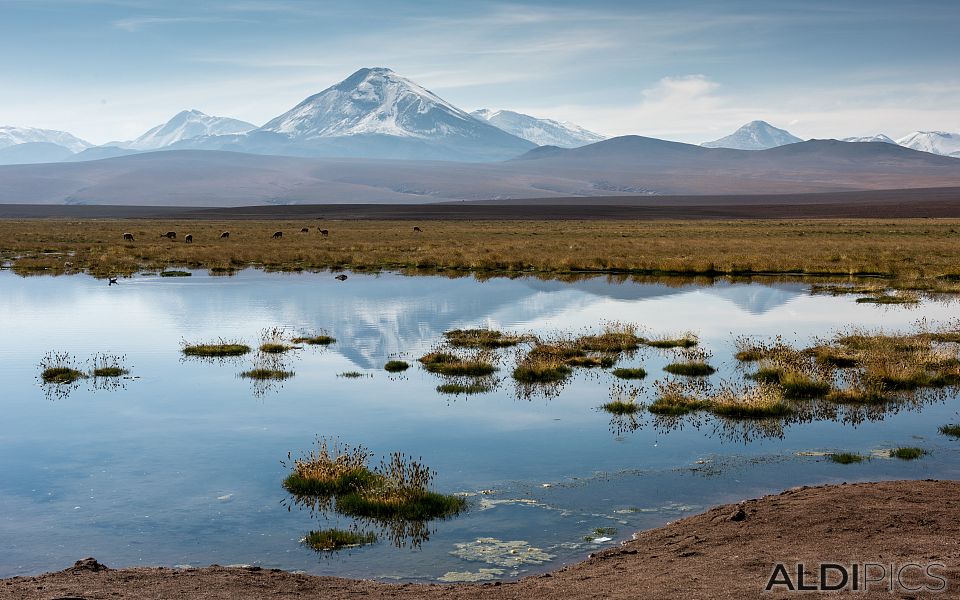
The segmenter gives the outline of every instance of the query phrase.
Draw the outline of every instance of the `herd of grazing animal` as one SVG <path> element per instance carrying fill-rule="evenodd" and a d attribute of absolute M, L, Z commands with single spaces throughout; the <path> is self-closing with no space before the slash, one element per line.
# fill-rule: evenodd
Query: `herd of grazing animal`
<path fill-rule="evenodd" d="M 177 234 L 174 230 L 159 234 L 162 237 L 172 240 L 177 240 Z M 122 235 L 124 241 L 134 242 L 135 238 L 133 234 L 125 231 Z M 283 235 L 283 231 L 277 231 L 271 235 L 272 239 L 282 239 Z M 230 238 L 230 231 L 223 231 L 218 238 L 225 240 Z M 184 243 L 193 243 L 193 234 L 187 234 L 184 238 Z M 318 233 L 325 237 L 329 236 L 329 230 L 325 229 L 317 229 Z M 414 226 L 413 231 L 421 234 L 423 230 L 418 226 Z M 310 228 L 304 227 L 299 231 L 302 233 L 308 233 Z"/>

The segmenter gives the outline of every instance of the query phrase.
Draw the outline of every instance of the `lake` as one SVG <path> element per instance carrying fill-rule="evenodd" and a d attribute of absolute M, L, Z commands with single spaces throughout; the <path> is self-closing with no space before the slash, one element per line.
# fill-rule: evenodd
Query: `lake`
<path fill-rule="evenodd" d="M 737 335 L 777 336 L 802 345 L 851 326 L 904 331 L 920 319 L 941 323 L 957 317 L 956 304 L 926 301 L 914 307 L 862 305 L 852 296 L 811 295 L 807 284 L 715 281 L 714 285 L 636 282 L 593 278 L 573 282 L 494 278 L 350 274 L 342 283 L 330 273 L 281 274 L 247 270 L 230 277 L 133 277 L 113 286 L 86 276 L 24 278 L 0 270 L 0 362 L 3 366 L 0 410 L 0 577 L 62 569 L 85 555 L 111 566 L 249 564 L 341 576 L 425 581 L 506 578 L 552 569 L 650 528 L 725 503 L 801 485 L 880 479 L 960 478 L 960 442 L 938 434 L 937 427 L 959 419 L 953 390 L 925 403 L 863 420 L 853 417 L 786 424 L 781 431 L 730 426 L 709 417 L 686 419 L 669 428 L 645 415 L 618 419 L 599 409 L 620 382 L 605 369 L 578 369 L 566 385 L 531 395 L 519 393 L 509 375 L 516 348 L 498 351 L 499 383 L 493 392 L 468 396 L 438 394 L 439 377 L 427 372 L 414 360 L 442 342 L 444 330 L 479 327 L 545 335 L 596 331 L 608 321 L 636 323 L 651 335 L 694 332 L 718 369 L 711 382 L 743 377 L 732 354 Z M 318 435 L 368 447 L 379 458 L 397 450 L 419 458 L 437 472 L 437 490 L 467 495 L 469 510 L 453 519 L 429 522 L 425 540 L 382 532 L 377 544 L 320 555 L 299 542 L 309 530 L 352 525 L 346 516 L 314 512 L 292 501 L 280 483 L 290 471 L 280 462 L 309 449 Z M 256 346 L 262 330 L 280 326 L 292 333 L 326 331 L 338 341 L 329 347 L 303 347 L 283 359 L 296 376 L 274 385 L 256 386 L 239 376 L 252 359 L 215 362 L 184 358 L 181 344 L 227 337 Z M 108 386 L 85 380 L 68 387 L 41 385 L 39 362 L 50 351 L 68 352 L 81 364 L 99 351 L 122 355 L 131 377 Z M 617 364 L 647 369 L 639 398 L 648 398 L 674 352 L 645 348 Z M 883 451 L 899 445 L 921 446 L 931 454 L 913 462 L 880 457 Z M 877 455 L 854 466 L 833 464 L 821 454 L 835 450 Z M 414 365 L 402 374 L 386 374 L 382 364 L 397 357 Z"/>

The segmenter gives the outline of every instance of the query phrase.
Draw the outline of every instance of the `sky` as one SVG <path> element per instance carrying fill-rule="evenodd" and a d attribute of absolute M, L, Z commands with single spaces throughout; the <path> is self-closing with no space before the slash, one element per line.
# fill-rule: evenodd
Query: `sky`
<path fill-rule="evenodd" d="M 0 124 L 65 130 L 96 144 L 131 139 L 186 108 L 237 118 L 260 125 L 363 67 L 386 66 L 464 109 L 507 109 L 575 123 L 608 136 L 635 134 L 696 143 L 724 136 L 750 120 L 763 119 L 804 139 L 886 134 L 896 138 L 916 130 L 960 131 L 960 2 L 953 0 L 844 0 L 625 1 L 459 2 L 454 0 L 317 2 L 302 0 L 0 0 Z"/>

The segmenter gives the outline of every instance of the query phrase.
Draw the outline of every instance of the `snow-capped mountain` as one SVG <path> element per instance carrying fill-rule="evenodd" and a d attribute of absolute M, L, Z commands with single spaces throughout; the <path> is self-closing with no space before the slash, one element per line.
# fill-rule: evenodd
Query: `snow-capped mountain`
<path fill-rule="evenodd" d="M 941 131 L 917 131 L 897 140 L 898 144 L 915 150 L 960 158 L 960 133 L 953 133 Z"/>
<path fill-rule="evenodd" d="M 515 157 L 532 148 L 533 144 L 474 117 L 412 81 L 386 68 L 363 68 L 338 84 L 308 98 L 289 111 L 273 119 L 238 143 L 241 147 L 260 144 L 283 147 L 282 152 L 294 151 L 311 155 L 335 155 L 386 158 L 424 158 L 458 160 L 497 160 Z"/>
<path fill-rule="evenodd" d="M 0 149 L 20 144 L 31 143 L 40 143 L 55 144 L 66 148 L 75 153 L 83 150 L 93 145 L 66 132 L 26 127 L 0 126 Z"/>
<path fill-rule="evenodd" d="M 184 110 L 176 115 L 167 122 L 151 129 L 133 141 L 120 145 L 126 148 L 145 151 L 161 149 L 181 141 L 206 136 L 237 134 L 256 129 L 255 125 L 239 120 L 225 117 L 209 116 L 198 110 Z"/>
<path fill-rule="evenodd" d="M 844 138 L 840 141 L 849 142 L 879 142 L 891 144 L 898 144 L 893 139 L 881 133 L 876 135 L 868 136 L 850 137 Z"/>
<path fill-rule="evenodd" d="M 701 143 L 701 146 L 709 148 L 728 148 L 744 150 L 762 150 L 804 141 L 784 130 L 777 128 L 764 121 L 755 120 L 742 126 L 732 134 L 714 141 Z"/>
<path fill-rule="evenodd" d="M 554 120 L 538 118 L 528 115 L 507 110 L 499 110 L 481 109 L 469 113 L 474 117 L 487 122 L 506 132 L 541 146 L 554 146 L 570 148 L 577 147 L 601 141 L 607 138 L 570 122 L 559 122 Z"/>

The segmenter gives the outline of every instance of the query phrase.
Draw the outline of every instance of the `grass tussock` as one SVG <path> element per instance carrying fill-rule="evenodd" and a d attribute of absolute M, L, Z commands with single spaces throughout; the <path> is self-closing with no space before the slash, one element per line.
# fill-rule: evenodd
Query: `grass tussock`
<path fill-rule="evenodd" d="M 280 354 L 293 349 L 293 346 L 283 343 L 267 342 L 259 345 L 259 351 L 264 353 L 273 354 Z"/>
<path fill-rule="evenodd" d="M 711 402 L 708 396 L 708 387 L 703 379 L 668 379 L 655 382 L 656 398 L 648 407 L 649 412 L 663 416 L 679 416 L 703 410 L 708 410 L 711 406 Z"/>
<path fill-rule="evenodd" d="M 647 346 L 662 349 L 685 348 L 691 348 L 697 345 L 699 342 L 698 338 L 692 333 L 687 333 L 680 337 L 675 338 L 665 337 L 661 337 L 652 339 L 648 339 L 643 343 Z"/>
<path fill-rule="evenodd" d="M 903 460 L 916 460 L 928 454 L 926 450 L 916 447 L 898 447 L 889 451 L 889 456 L 892 458 L 897 458 Z"/>
<path fill-rule="evenodd" d="M 522 336 L 506 334 L 497 330 L 477 328 L 479 329 L 458 329 L 445 332 L 444 336 L 449 344 L 456 347 L 495 349 L 515 346 L 528 339 Z"/>
<path fill-rule="evenodd" d="M 865 304 L 892 305 L 915 304 L 920 303 L 920 298 L 916 293 L 902 292 L 895 294 L 880 294 L 872 296 L 857 298 L 855 303 Z"/>
<path fill-rule="evenodd" d="M 294 494 L 303 495 L 330 496 L 349 493 L 373 483 L 377 476 L 366 466 L 372 455 L 366 447 L 345 445 L 335 438 L 329 439 L 320 437 L 316 440 L 315 448 L 295 460 L 290 452 L 287 459 L 293 463 L 288 465 L 293 470 L 283 483 L 285 489 Z"/>
<path fill-rule="evenodd" d="M 489 358 L 484 355 L 476 356 L 466 356 L 437 350 L 424 355 L 418 360 L 428 372 L 446 376 L 465 376 L 478 377 L 490 375 L 496 371 L 496 367 Z"/>
<path fill-rule="evenodd" d="M 702 377 L 711 375 L 717 371 L 706 362 L 710 356 L 709 352 L 696 348 L 686 348 L 678 352 L 678 360 L 665 366 L 664 370 L 670 374 L 692 377 Z"/>
<path fill-rule="evenodd" d="M 635 324 L 614 322 L 605 325 L 603 331 L 599 334 L 582 336 L 575 341 L 575 346 L 584 352 L 617 353 L 632 351 L 638 349 L 645 340 L 636 334 L 638 329 Z"/>
<path fill-rule="evenodd" d="M 323 530 L 311 531 L 303 538 L 302 543 L 318 552 L 330 552 L 339 550 L 344 548 L 357 547 L 377 542 L 377 536 L 373 533 L 332 528 Z"/>
<path fill-rule="evenodd" d="M 391 373 L 397 373 L 405 371 L 411 366 L 406 361 L 398 360 L 389 360 L 384 366 L 384 370 Z"/>
<path fill-rule="evenodd" d="M 326 346 L 335 343 L 337 339 L 325 334 L 317 334 L 319 335 L 302 336 L 294 337 L 291 341 L 296 344 L 319 345 Z"/>
<path fill-rule="evenodd" d="M 40 361 L 41 378 L 44 383 L 51 384 L 69 384 L 86 377 L 85 373 L 76 368 L 75 362 L 72 356 L 67 352 L 49 352 Z"/>
<path fill-rule="evenodd" d="M 363 372 L 357 371 L 346 371 L 338 374 L 337 376 L 342 378 L 353 379 L 362 378 L 368 376 L 368 374 Z"/>
<path fill-rule="evenodd" d="M 646 377 L 647 373 L 643 368 L 637 367 L 629 368 L 623 367 L 612 370 L 611 373 L 616 377 L 622 379 L 642 379 Z"/>
<path fill-rule="evenodd" d="M 294 372 L 281 369 L 269 368 L 253 368 L 240 373 L 240 377 L 256 380 L 269 380 L 278 381 L 287 379 L 292 377 L 296 374 Z"/>
<path fill-rule="evenodd" d="M 227 341 L 222 339 L 214 342 L 195 344 L 182 343 L 182 353 L 187 356 L 206 357 L 220 358 L 221 357 L 232 357 L 241 356 L 251 352 L 251 347 L 236 341 Z"/>
<path fill-rule="evenodd" d="M 192 276 L 192 273 L 188 271 L 176 270 L 166 270 L 159 272 L 159 277 L 187 277 Z"/>
<path fill-rule="evenodd" d="M 949 424 L 940 427 L 939 432 L 944 435 L 960 438 L 960 424 Z"/>
<path fill-rule="evenodd" d="M 792 413 L 791 409 L 784 399 L 783 393 L 779 386 L 767 383 L 758 383 L 752 387 L 726 383 L 721 388 L 710 403 L 710 411 L 718 416 L 736 419 L 756 419 L 782 417 Z"/>
<path fill-rule="evenodd" d="M 438 393 L 452 395 L 474 395 L 486 393 L 493 391 L 494 387 L 491 382 L 475 380 L 467 382 L 450 382 L 439 385 L 436 389 Z"/>
<path fill-rule="evenodd" d="M 90 361 L 90 371 L 94 378 L 118 378 L 129 374 L 129 370 L 124 365 L 124 357 L 117 355 L 102 353 L 97 353 Z"/>
<path fill-rule="evenodd" d="M 833 462 L 844 465 L 862 462 L 868 458 L 860 454 L 847 452 L 841 452 L 837 453 L 832 453 L 827 455 L 827 458 Z"/>
<path fill-rule="evenodd" d="M 616 362 L 614 357 L 607 355 L 603 356 L 577 356 L 569 358 L 564 361 L 565 364 L 572 367 L 595 368 L 609 368 Z"/>
<path fill-rule="evenodd" d="M 642 405 L 636 401 L 642 389 L 634 387 L 619 384 L 615 384 L 610 391 L 610 401 L 600 406 L 605 411 L 614 415 L 629 415 L 634 414 L 642 410 Z"/>
<path fill-rule="evenodd" d="M 563 358 L 562 354 L 554 353 L 553 348 L 567 349 L 563 346 L 557 345 L 550 345 L 551 351 L 543 352 L 543 347 L 537 346 L 523 358 L 519 360 L 512 374 L 513 379 L 521 383 L 530 384 L 557 383 L 566 380 L 572 373 L 572 368 L 567 362 L 571 357 Z"/>

